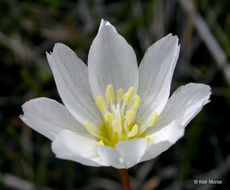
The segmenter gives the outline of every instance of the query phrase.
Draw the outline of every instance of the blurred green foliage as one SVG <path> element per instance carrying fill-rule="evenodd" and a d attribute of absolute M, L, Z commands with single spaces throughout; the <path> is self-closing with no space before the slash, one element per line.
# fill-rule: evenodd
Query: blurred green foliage
<path fill-rule="evenodd" d="M 66 44 L 76 51 L 79 57 L 87 63 L 87 56 L 90 45 L 97 32 L 101 17 L 108 19 L 134 48 L 140 61 L 148 46 L 168 33 L 178 34 L 181 45 L 181 51 L 172 86 L 172 90 L 179 86 L 188 82 L 197 82 L 211 85 L 213 94 L 210 103 L 203 110 L 188 126 L 184 137 L 168 150 L 155 159 L 138 165 L 132 168 L 130 172 L 133 189 L 141 189 L 145 190 L 156 189 L 222 189 L 226 190 L 230 188 L 229 178 L 230 160 L 229 148 L 230 144 L 229 119 L 230 109 L 230 74 L 229 70 L 230 48 L 230 0 L 219 0 L 152 0 L 148 1 L 134 0 L 119 1 L 93 0 L 66 1 L 62 0 L 0 0 L 0 74 L 1 78 L 0 83 L 0 179 L 0 189 L 34 189 L 38 190 L 45 189 L 63 189 L 67 190 L 78 189 L 115 189 L 121 189 L 118 173 L 113 168 L 95 168 L 83 166 L 77 163 L 56 159 L 50 148 L 50 142 L 43 136 L 33 131 L 19 120 L 18 116 L 22 113 L 21 106 L 25 101 L 37 97 L 45 96 L 60 101 L 51 72 L 46 61 L 45 51 L 51 51 L 55 42 L 61 42 Z M 218 179 L 223 181 L 223 185 L 201 186 L 192 184 L 194 179 Z"/>

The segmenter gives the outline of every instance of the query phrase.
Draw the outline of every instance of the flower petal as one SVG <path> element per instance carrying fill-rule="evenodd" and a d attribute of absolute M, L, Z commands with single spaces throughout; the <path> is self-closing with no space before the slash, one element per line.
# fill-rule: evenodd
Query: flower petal
<path fill-rule="evenodd" d="M 150 144 L 141 160 L 142 161 L 148 160 L 153 158 L 157 156 L 161 153 L 166 150 L 172 145 L 180 138 L 183 136 L 186 125 L 197 115 L 204 105 L 208 103 L 211 92 L 210 93 L 210 88 L 208 85 L 200 84 L 190 83 L 177 89 L 170 98 L 164 109 L 161 114 L 158 121 L 154 127 L 150 128 L 146 133 L 150 135 L 151 139 Z"/>
<path fill-rule="evenodd" d="M 155 133 L 154 133 L 151 135 L 150 136 L 151 140 L 144 154 L 141 159 L 141 163 L 143 161 L 149 160 L 154 158 L 160 154 L 165 151 L 174 144 L 177 140 L 183 136 L 184 132 L 184 128 L 179 125 L 176 121 L 171 122 L 171 123 Z"/>
<path fill-rule="evenodd" d="M 62 130 L 52 143 L 52 149 L 54 153 L 55 153 L 57 158 L 69 160 L 81 163 L 81 164 L 91 166 L 106 166 L 106 163 L 97 155 L 98 142 L 92 139 L 85 137 L 82 136 L 69 130 Z"/>
<path fill-rule="evenodd" d="M 20 115 L 20 119 L 24 122 L 29 126 L 38 132 L 50 139 L 53 140 L 62 129 L 69 129 L 74 131 L 80 134 L 85 136 L 89 136 L 87 132 L 84 128 L 68 111 L 63 105 L 54 100 L 47 98 L 37 98 L 29 101 L 28 101 L 22 105 L 22 110 L 23 108 L 24 115 Z"/>
<path fill-rule="evenodd" d="M 54 47 L 53 52 L 50 54 L 47 53 L 47 58 L 53 73 L 56 83 L 58 91 L 64 103 L 69 111 L 84 125 L 86 121 L 96 124 L 101 123 L 101 117 L 99 112 L 96 106 L 95 100 L 93 98 L 91 90 L 89 85 L 88 78 L 88 74 L 87 67 L 77 56 L 72 50 L 63 44 L 57 43 Z"/>
<path fill-rule="evenodd" d="M 112 148 L 108 146 L 103 146 L 98 149 L 98 153 L 104 161 L 110 165 L 111 166 L 115 168 L 121 169 L 122 168 L 129 168 L 133 166 L 138 163 L 140 159 L 144 153 L 146 148 L 147 142 L 145 138 L 137 138 L 139 139 L 135 139 L 127 141 L 120 141 L 116 146 L 116 148 Z"/>
<path fill-rule="evenodd" d="M 137 118 L 141 124 L 147 117 L 148 117 L 156 111 L 159 115 L 167 102 L 169 96 L 172 77 L 174 70 L 179 54 L 180 47 L 178 44 L 178 38 L 170 34 L 153 44 L 147 51 L 140 65 L 139 70 L 139 79 L 138 94 L 142 99 L 142 103 L 137 114 Z"/>
<path fill-rule="evenodd" d="M 100 27 L 98 33 L 93 42 L 90 48 L 88 60 L 88 64 L 89 80 L 91 88 L 95 97 L 100 96 L 104 97 L 105 90 L 108 84 L 112 84 L 114 88 L 115 92 L 121 87 L 126 92 L 130 87 L 134 87 L 135 90 L 137 90 L 138 82 L 138 69 L 136 57 L 135 53 L 130 45 L 126 41 L 123 37 L 118 34 L 115 28 L 108 22 L 102 19 Z"/>
<path fill-rule="evenodd" d="M 155 126 L 151 128 L 146 132 L 150 134 L 151 134 L 170 124 L 171 122 L 175 121 L 183 128 L 199 113 L 203 106 L 209 102 L 209 98 L 211 93 L 210 90 L 211 90 L 209 86 L 207 85 L 195 83 L 190 83 L 186 85 L 179 87 L 173 94 L 170 98 L 159 118 Z"/>

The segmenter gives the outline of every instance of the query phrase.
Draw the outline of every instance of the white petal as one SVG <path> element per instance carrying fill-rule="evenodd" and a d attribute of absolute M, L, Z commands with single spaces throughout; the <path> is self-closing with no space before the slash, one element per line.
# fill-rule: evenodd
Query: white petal
<path fill-rule="evenodd" d="M 147 51 L 140 65 L 139 70 L 139 79 L 138 94 L 142 99 L 141 106 L 137 114 L 137 118 L 141 124 L 148 117 L 155 112 L 160 114 L 164 107 L 167 101 L 169 96 L 172 77 L 176 63 L 178 58 L 180 47 L 178 44 L 178 38 L 170 34 L 153 44 Z"/>
<path fill-rule="evenodd" d="M 53 140 L 62 129 L 69 129 L 74 131 L 80 134 L 85 136 L 89 136 L 84 128 L 68 111 L 63 105 L 54 100 L 47 98 L 38 98 L 28 101 L 22 105 L 22 109 L 23 109 L 24 114 L 19 117 L 29 126 L 38 132 L 50 139 Z"/>
<path fill-rule="evenodd" d="M 144 155 L 140 160 L 143 161 L 151 159 L 157 156 L 161 153 L 166 150 L 172 145 L 180 138 L 184 135 L 184 129 L 189 122 L 197 115 L 204 105 L 208 103 L 211 92 L 210 91 L 210 87 L 207 85 L 190 83 L 185 86 L 178 88 L 170 98 L 159 118 L 159 119 L 155 126 L 154 126 L 147 131 L 148 134 L 151 134 L 151 141 Z"/>
<path fill-rule="evenodd" d="M 155 126 L 151 128 L 149 128 L 148 133 L 152 133 L 159 130 L 165 126 L 169 125 L 172 121 L 175 121 L 183 128 L 199 113 L 203 106 L 209 102 L 209 98 L 211 93 L 210 91 L 210 87 L 208 85 L 192 83 L 189 83 L 188 85 L 182 86 L 176 90 L 170 98 L 159 118 Z"/>
<path fill-rule="evenodd" d="M 108 146 L 103 146 L 98 149 L 98 153 L 104 161 L 114 168 L 120 168 L 118 169 L 125 168 L 129 168 L 133 166 L 139 162 L 141 160 L 140 159 L 144 153 L 146 148 L 147 142 L 145 138 L 137 138 L 139 139 L 135 139 L 127 141 L 120 141 L 116 146 L 116 148 L 112 148 Z"/>
<path fill-rule="evenodd" d="M 112 148 L 109 146 L 103 146 L 99 148 L 98 149 L 98 153 L 103 160 L 110 166 L 117 168 L 123 168 L 123 166 L 122 159 L 117 149 Z"/>
<path fill-rule="evenodd" d="M 150 145 L 145 152 L 145 153 L 142 157 L 140 161 L 141 162 L 149 160 L 154 158 L 161 154 L 163 152 L 167 150 L 172 144 L 168 141 L 160 141 L 162 142 L 155 143 Z"/>
<path fill-rule="evenodd" d="M 89 84 L 88 79 L 88 74 L 87 67 L 77 56 L 72 50 L 63 44 L 55 44 L 53 51 L 53 53 L 49 54 L 47 52 L 47 57 L 55 79 L 58 91 L 64 103 L 69 111 L 83 124 L 87 121 L 92 123 L 97 124 L 101 122 L 101 117 L 94 100 L 92 94 Z"/>
<path fill-rule="evenodd" d="M 153 133 L 150 137 L 151 137 L 151 139 L 150 143 L 149 143 L 144 155 L 142 156 L 141 161 L 141 162 L 144 161 L 149 160 L 154 158 L 160 154 L 165 151 L 171 146 L 180 138 L 184 135 L 184 128 L 179 125 L 176 121 L 172 121 L 168 126 L 166 126 L 157 132 Z"/>
<path fill-rule="evenodd" d="M 69 130 L 62 130 L 52 143 L 52 149 L 56 156 L 57 157 L 61 159 L 65 159 L 81 163 L 81 164 L 91 166 L 106 166 L 105 162 L 98 156 L 97 151 L 98 146 L 98 142 L 92 139 L 85 137 L 82 136 Z"/>
<path fill-rule="evenodd" d="M 100 96 L 104 97 L 105 90 L 107 85 L 111 84 L 114 86 L 114 90 L 117 91 L 120 87 L 125 91 L 132 87 L 136 90 L 138 85 L 138 69 L 135 52 L 133 50 L 131 46 L 127 43 L 125 39 L 116 32 L 116 30 L 109 22 L 102 20 L 98 33 L 92 44 L 90 48 L 88 60 L 89 82 L 94 96 Z"/>

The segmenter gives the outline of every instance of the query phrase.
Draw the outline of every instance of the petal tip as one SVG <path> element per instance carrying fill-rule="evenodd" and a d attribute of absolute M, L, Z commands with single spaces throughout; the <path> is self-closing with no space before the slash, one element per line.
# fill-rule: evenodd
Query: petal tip
<path fill-rule="evenodd" d="M 104 26 L 106 21 L 102 18 L 100 23 L 99 30 L 100 31 L 103 26 Z"/>
<path fill-rule="evenodd" d="M 179 39 L 177 35 L 172 35 L 174 34 L 170 33 L 164 37 L 165 39 L 170 40 L 175 42 L 176 45 L 177 43 L 177 45 L 180 49 Z"/>
<path fill-rule="evenodd" d="M 55 43 L 53 48 L 53 52 L 54 51 L 61 48 L 65 48 L 68 47 L 64 44 L 59 42 L 57 43 Z"/>
<path fill-rule="evenodd" d="M 32 100 L 30 100 L 26 101 L 23 105 L 22 103 L 21 107 L 24 114 L 26 109 L 27 108 Z"/>
<path fill-rule="evenodd" d="M 115 32 L 117 32 L 115 28 L 110 22 L 105 19 L 102 18 L 100 23 L 99 30 L 100 31 L 104 28 L 110 28 Z"/>
<path fill-rule="evenodd" d="M 46 52 L 46 56 L 49 63 L 51 59 L 52 52 L 47 52 L 46 50 L 45 54 Z"/>

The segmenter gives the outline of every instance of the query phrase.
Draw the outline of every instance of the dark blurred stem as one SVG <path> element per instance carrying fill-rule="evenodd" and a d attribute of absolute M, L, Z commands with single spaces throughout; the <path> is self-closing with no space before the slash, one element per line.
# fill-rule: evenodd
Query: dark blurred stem
<path fill-rule="evenodd" d="M 119 173 L 121 178 L 124 190 L 132 190 L 130 184 L 128 173 L 128 170 L 126 169 L 119 169 Z"/>

